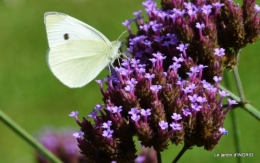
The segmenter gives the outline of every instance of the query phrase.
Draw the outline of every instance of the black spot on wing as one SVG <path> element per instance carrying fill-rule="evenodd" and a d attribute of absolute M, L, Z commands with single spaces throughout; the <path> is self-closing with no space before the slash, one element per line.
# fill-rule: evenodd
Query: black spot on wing
<path fill-rule="evenodd" d="M 69 38 L 69 37 L 68 33 L 65 33 L 64 36 L 64 40 L 68 40 Z"/>

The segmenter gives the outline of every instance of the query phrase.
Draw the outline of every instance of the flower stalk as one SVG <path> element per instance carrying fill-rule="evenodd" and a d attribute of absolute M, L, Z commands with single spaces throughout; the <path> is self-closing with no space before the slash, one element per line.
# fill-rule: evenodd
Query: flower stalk
<path fill-rule="evenodd" d="M 45 148 L 37 141 L 28 133 L 22 128 L 17 124 L 8 116 L 0 109 L 0 118 L 3 122 L 4 123 L 12 130 L 24 140 L 29 144 L 37 151 L 41 154 L 47 159 L 53 163 L 63 163 L 60 160 L 49 151 Z"/>

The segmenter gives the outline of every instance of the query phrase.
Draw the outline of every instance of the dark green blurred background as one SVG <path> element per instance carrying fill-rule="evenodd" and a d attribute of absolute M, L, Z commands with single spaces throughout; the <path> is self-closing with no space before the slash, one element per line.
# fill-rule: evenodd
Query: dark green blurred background
<path fill-rule="evenodd" d="M 140 0 L 69 0 L 65 1 L 51 0 L 4 0 L 0 2 L 0 108 L 13 119 L 22 127 L 31 134 L 35 134 L 39 130 L 46 126 L 63 127 L 74 127 L 78 129 L 74 119 L 67 116 L 73 110 L 77 110 L 80 112 L 79 117 L 87 116 L 95 104 L 102 102 L 99 87 L 94 81 L 82 88 L 78 89 L 71 89 L 65 86 L 54 77 L 48 67 L 46 60 L 46 52 L 48 47 L 43 17 L 44 13 L 48 11 L 56 11 L 65 13 L 85 22 L 94 27 L 100 31 L 111 40 L 115 40 L 126 28 L 120 24 L 126 19 L 133 18 L 132 12 L 142 9 Z M 260 108 L 260 75 L 259 71 L 260 57 L 260 44 L 257 43 L 242 50 L 239 67 L 244 88 L 247 99 L 251 101 L 256 108 Z M 0 163 L 34 163 L 34 149 L 15 134 L 0 121 Z M 259 162 L 260 158 L 260 128 L 259 122 L 246 112 L 241 109 L 235 109 L 241 138 L 241 147 L 242 152 L 250 152 L 254 153 L 253 158 L 244 158 L 244 162 Z M 228 115 L 225 124 L 225 128 L 229 130 L 229 135 L 223 136 L 220 142 L 213 152 L 206 151 L 201 148 L 195 148 L 187 152 L 181 159 L 180 163 L 189 162 L 197 163 L 206 162 L 214 162 L 235 163 L 235 158 L 215 158 L 213 154 L 222 153 L 234 153 L 233 136 L 230 115 Z M 163 153 L 163 163 L 167 163 L 171 161 L 176 154 L 180 151 L 181 146 L 177 147 L 170 145 L 170 149 Z M 109 72 L 105 69 L 98 78 L 102 78 Z"/>

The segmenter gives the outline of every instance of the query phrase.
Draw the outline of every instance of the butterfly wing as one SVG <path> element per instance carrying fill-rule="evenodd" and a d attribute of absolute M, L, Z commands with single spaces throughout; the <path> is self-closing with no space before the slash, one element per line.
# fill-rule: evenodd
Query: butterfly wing
<path fill-rule="evenodd" d="M 48 58 L 49 65 L 51 70 L 56 77 L 63 83 L 69 87 L 73 88 L 80 87 L 84 86 L 96 77 L 110 62 L 106 54 L 109 48 L 105 42 L 95 41 L 79 40 L 74 40 L 56 46 L 50 50 Z"/>
<path fill-rule="evenodd" d="M 55 46 L 71 40 L 101 40 L 105 42 L 110 46 L 111 46 L 111 42 L 100 32 L 94 28 L 72 17 L 62 13 L 54 12 L 46 12 L 44 15 L 44 20 L 46 27 L 48 41 L 50 49 Z"/>
<path fill-rule="evenodd" d="M 63 83 L 69 87 L 74 88 L 83 86 L 95 78 L 99 74 L 102 69 L 109 64 L 108 54 L 112 45 L 110 41 L 101 33 L 92 27 L 76 19 L 64 14 L 55 12 L 46 12 L 45 15 L 45 22 L 47 33 L 48 41 L 50 49 L 48 56 L 48 60 L 49 66 L 54 75 Z"/>

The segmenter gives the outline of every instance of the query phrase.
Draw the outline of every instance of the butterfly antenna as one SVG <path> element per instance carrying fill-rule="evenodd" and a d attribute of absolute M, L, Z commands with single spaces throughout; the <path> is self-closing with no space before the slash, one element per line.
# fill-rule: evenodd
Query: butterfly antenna
<path fill-rule="evenodd" d="M 114 67 L 113 66 L 112 64 L 110 65 L 108 65 L 109 71 L 110 71 L 110 75 L 112 75 L 111 69 L 110 66 Z"/>
<path fill-rule="evenodd" d="M 118 37 L 117 42 L 121 36 L 125 33 L 127 32 L 127 30 L 125 31 Z"/>

